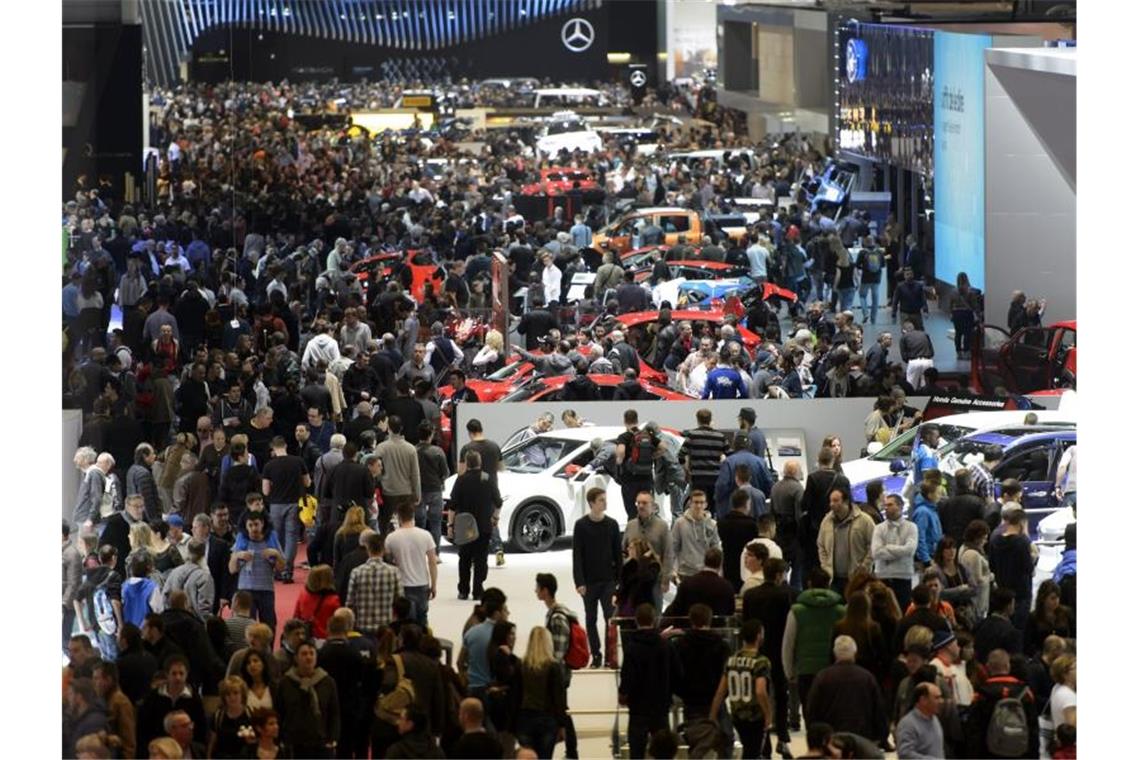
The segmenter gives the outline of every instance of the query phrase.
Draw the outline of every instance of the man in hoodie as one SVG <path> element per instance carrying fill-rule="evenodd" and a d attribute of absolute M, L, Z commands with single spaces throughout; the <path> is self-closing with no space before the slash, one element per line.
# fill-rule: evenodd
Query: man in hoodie
<path fill-rule="evenodd" d="M 866 513 L 853 507 L 850 500 L 849 491 L 841 487 L 835 487 L 829 491 L 829 511 L 822 521 L 817 539 L 817 549 L 821 567 L 831 578 L 831 588 L 838 593 L 843 593 L 849 577 L 857 571 L 870 569 L 872 562 L 871 546 L 874 528 L 874 522 Z"/>
<path fill-rule="evenodd" d="M 1077 567 L 1076 532 L 1076 522 L 1067 525 L 1064 534 L 1064 549 L 1062 553 L 1061 561 L 1055 569 L 1053 575 L 1053 579 L 1061 588 L 1061 603 L 1069 607 L 1076 613 L 1076 589 Z"/>
<path fill-rule="evenodd" d="M 914 560 L 918 544 L 918 529 L 914 522 L 903 519 L 903 503 L 901 497 L 892 493 L 885 498 L 886 519 L 873 528 L 871 546 L 874 574 L 891 588 L 902 610 L 909 604 L 914 575 Z"/>
<path fill-rule="evenodd" d="M 715 520 L 708 514 L 706 493 L 695 489 L 690 495 L 688 507 L 681 517 L 674 521 L 671 531 L 672 535 L 673 555 L 676 559 L 674 578 L 678 585 L 684 579 L 703 570 L 706 553 L 710 548 L 721 548 L 720 538 L 717 532 Z"/>
<path fill-rule="evenodd" d="M 925 567 L 931 563 L 935 549 L 942 537 L 942 525 L 934 502 L 939 486 L 931 482 L 923 481 L 920 487 L 920 495 L 915 498 L 911 517 L 918 530 L 918 540 L 915 557 L 916 564 Z"/>
<path fill-rule="evenodd" d="M 684 685 L 684 670 L 676 647 L 670 646 L 657 629 L 657 613 L 650 604 L 642 604 L 634 614 L 638 628 L 626 637 L 622 648 L 624 652 L 621 661 L 621 678 L 618 685 L 618 702 L 629 707 L 629 758 L 645 758 L 645 745 L 650 735 L 663 728 L 668 728 L 669 710 L 673 704 L 673 694 L 681 695 Z"/>
<path fill-rule="evenodd" d="M 831 580 L 827 573 L 820 568 L 813 568 L 808 575 L 808 589 L 800 594 L 787 616 L 781 650 L 781 655 L 784 671 L 789 679 L 796 679 L 798 695 L 806 702 L 815 675 L 829 664 L 831 657 L 832 626 L 846 614 L 842 596 L 829 588 Z"/>

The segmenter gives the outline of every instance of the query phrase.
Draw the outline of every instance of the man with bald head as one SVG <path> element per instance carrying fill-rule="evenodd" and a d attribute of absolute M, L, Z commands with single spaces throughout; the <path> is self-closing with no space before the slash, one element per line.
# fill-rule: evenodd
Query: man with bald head
<path fill-rule="evenodd" d="M 856 642 L 850 636 L 839 635 L 833 643 L 834 664 L 821 670 L 813 679 L 804 704 L 806 723 L 825 722 L 836 731 L 850 732 L 877 742 L 886 737 L 887 722 L 876 677 L 855 662 L 857 650 Z"/>
<path fill-rule="evenodd" d="M 1041 711 L 1041 699 L 1048 699 L 1048 695 L 1037 696 L 1026 683 L 1011 674 L 1010 654 L 1001 648 L 990 651 L 985 663 L 989 678 L 977 687 L 966 726 L 967 757 L 1018 757 L 1033 758 L 1038 757 L 1039 739 L 1038 717 Z M 991 718 L 999 702 L 1006 698 L 1018 699 L 1023 707 L 1026 728 L 1024 735 L 1006 734 L 1002 741 L 1011 743 L 1006 749 L 1020 749 L 1021 753 L 997 752 L 998 748 L 991 745 L 992 739 L 988 731 Z"/>
<path fill-rule="evenodd" d="M 484 723 L 484 707 L 479 699 L 469 697 L 462 700 L 459 707 L 459 720 L 463 733 L 449 748 L 448 757 L 477 758 L 500 758 L 504 755 L 501 743 L 487 732 Z"/>

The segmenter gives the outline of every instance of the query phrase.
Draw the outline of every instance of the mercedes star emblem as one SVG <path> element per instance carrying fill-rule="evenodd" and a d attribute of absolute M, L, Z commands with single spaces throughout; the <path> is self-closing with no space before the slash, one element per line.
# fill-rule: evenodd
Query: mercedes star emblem
<path fill-rule="evenodd" d="M 563 25 L 561 32 L 561 39 L 564 46 L 571 52 L 580 53 L 590 48 L 595 38 L 595 29 L 587 19 L 575 17 L 569 20 Z"/>
<path fill-rule="evenodd" d="M 646 74 L 640 70 L 634 70 L 630 75 L 630 82 L 633 87 L 641 87 L 645 86 L 647 79 Z"/>

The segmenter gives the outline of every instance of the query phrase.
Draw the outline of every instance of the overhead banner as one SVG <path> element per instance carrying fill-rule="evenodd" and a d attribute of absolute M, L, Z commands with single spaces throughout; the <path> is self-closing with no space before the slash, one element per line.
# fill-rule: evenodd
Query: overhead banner
<path fill-rule="evenodd" d="M 973 287 L 985 290 L 985 110 L 984 96 L 985 50 L 993 45 L 989 35 L 961 34 L 939 31 L 934 34 L 934 132 L 935 275 L 938 280 L 954 285 L 960 271 L 967 274 Z"/>

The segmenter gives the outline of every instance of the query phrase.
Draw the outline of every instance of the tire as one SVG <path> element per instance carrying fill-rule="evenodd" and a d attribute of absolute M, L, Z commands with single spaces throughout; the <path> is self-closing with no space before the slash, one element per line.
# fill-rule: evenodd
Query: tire
<path fill-rule="evenodd" d="M 511 532 L 511 542 L 514 548 L 522 552 L 529 553 L 543 552 L 549 549 L 561 532 L 560 526 L 554 510 L 550 505 L 542 502 L 535 502 L 522 507 L 518 511 L 513 521 Z"/>

